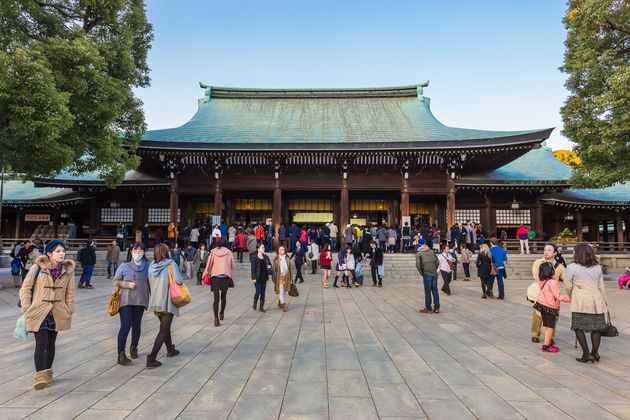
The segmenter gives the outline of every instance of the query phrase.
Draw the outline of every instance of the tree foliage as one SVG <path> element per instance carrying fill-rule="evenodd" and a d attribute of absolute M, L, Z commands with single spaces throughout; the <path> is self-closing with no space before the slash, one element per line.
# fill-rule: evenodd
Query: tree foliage
<path fill-rule="evenodd" d="M 127 170 L 137 167 L 139 161 L 135 153 L 145 127 L 141 101 L 134 95 L 132 88 L 149 86 L 147 55 L 153 37 L 142 0 L 3 0 L 0 4 L 0 151 L 0 163 L 9 166 L 25 178 L 54 176 L 65 169 L 78 174 L 89 171 L 99 171 L 110 186 L 119 183 Z"/>
<path fill-rule="evenodd" d="M 566 48 L 562 70 L 569 75 L 566 86 L 571 93 L 561 111 L 564 124 L 564 134 L 577 144 L 574 149 L 583 162 L 575 172 L 573 181 L 576 185 L 586 187 L 602 187 L 630 180 L 630 3 L 626 0 L 570 0 L 564 22 L 568 32 L 565 44 Z"/>
<path fill-rule="evenodd" d="M 581 164 L 581 160 L 578 155 L 574 152 L 569 150 L 556 150 L 552 153 L 557 159 L 563 163 L 572 167 L 573 168 L 577 168 Z"/>

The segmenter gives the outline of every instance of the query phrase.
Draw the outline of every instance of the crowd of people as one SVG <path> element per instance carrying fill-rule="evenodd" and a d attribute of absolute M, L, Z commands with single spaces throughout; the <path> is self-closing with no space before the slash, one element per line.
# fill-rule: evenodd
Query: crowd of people
<path fill-rule="evenodd" d="M 142 320 L 145 311 L 153 312 L 159 323 L 159 330 L 146 360 L 147 369 L 160 366 L 157 356 L 162 347 L 166 346 L 166 357 L 174 357 L 179 353 L 172 340 L 171 329 L 174 318 L 179 316 L 179 307 L 174 304 L 169 292 L 173 284 L 183 284 L 185 278 L 210 286 L 214 298 L 212 308 L 215 326 L 219 327 L 225 318 L 228 289 L 234 286 L 232 272 L 236 262 L 245 263 L 244 253 L 248 255 L 251 279 L 254 286 L 253 310 L 265 312 L 267 282 L 271 279 L 280 311 L 288 312 L 287 294 L 304 281 L 302 271 L 310 269 L 311 274 L 322 273 L 321 288 L 337 287 L 356 288 L 363 286 L 368 265 L 373 287 L 383 287 L 385 253 L 393 252 L 414 252 L 418 271 L 423 279 L 425 305 L 421 313 L 440 313 L 439 276 L 443 278 L 442 293 L 451 295 L 451 281 L 457 278 L 458 261 L 461 261 L 465 281 L 470 281 L 473 261 L 480 279 L 483 299 L 494 299 L 494 284 L 496 280 L 499 299 L 505 299 L 504 281 L 508 256 L 499 239 L 484 240 L 487 233 L 480 224 L 467 223 L 453 226 L 442 241 L 439 230 L 427 224 L 413 227 L 403 226 L 399 234 L 396 228 L 347 226 L 339 233 L 333 223 L 317 227 L 280 226 L 278 232 L 279 246 L 271 257 L 267 252 L 274 247 L 272 225 L 195 227 L 180 234 L 172 223 L 165 242 L 157 241 L 153 250 L 153 261 L 147 261 L 145 254 L 149 238 L 142 237 L 128 248 L 126 261 L 119 263 L 126 238 L 117 236 L 108 246 L 106 258 L 109 278 L 119 293 L 118 364 L 125 366 L 137 358 Z M 542 257 L 534 262 L 532 273 L 538 291 L 530 298 L 534 304 L 531 330 L 533 342 L 538 342 L 543 329 L 543 352 L 558 352 L 554 337 L 561 302 L 571 302 L 572 328 L 583 351 L 580 362 L 600 361 L 599 346 L 602 334 L 608 326 L 607 309 L 601 268 L 592 248 L 586 244 L 575 245 L 573 264 L 567 265 L 554 244 L 547 244 Z M 27 330 L 35 335 L 35 389 L 42 389 L 52 384 L 52 371 L 57 333 L 70 328 L 74 305 L 74 261 L 66 259 L 66 246 L 61 240 L 53 240 L 40 251 L 31 244 L 23 243 L 14 248 L 15 260 L 19 260 L 20 300 Z M 77 254 L 77 260 L 84 266 L 77 288 L 92 289 L 90 282 L 96 258 L 94 241 L 89 239 Z M 343 245 L 337 244 L 335 232 L 343 237 Z M 566 295 L 560 293 L 560 283 L 565 283 Z M 586 332 L 591 334 L 591 350 L 586 340 Z M 126 351 L 130 332 L 129 358 Z M 524 243 L 522 251 L 529 252 Z"/>

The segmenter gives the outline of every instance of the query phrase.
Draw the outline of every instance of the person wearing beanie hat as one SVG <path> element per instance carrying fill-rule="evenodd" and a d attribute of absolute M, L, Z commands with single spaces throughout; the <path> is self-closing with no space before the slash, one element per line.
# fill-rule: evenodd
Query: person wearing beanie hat
<path fill-rule="evenodd" d="M 34 388 L 40 390 L 52 385 L 53 381 L 52 365 L 54 360 L 56 338 L 59 331 L 70 329 L 74 305 L 74 261 L 65 259 L 66 251 L 64 243 L 59 240 L 53 240 L 44 247 L 45 255 L 39 256 L 36 261 L 36 267 L 30 270 L 23 283 L 19 293 L 21 309 L 23 313 L 27 331 L 34 333 L 35 341 L 34 361 L 36 370 Z"/>
<path fill-rule="evenodd" d="M 79 289 L 84 289 L 82 288 L 90 289 L 94 288 L 90 283 L 95 264 L 96 264 L 96 254 L 95 250 L 94 241 L 90 239 L 88 239 L 85 246 L 80 249 L 77 254 L 77 260 L 82 264 L 83 272 L 80 278 L 78 286 Z"/>

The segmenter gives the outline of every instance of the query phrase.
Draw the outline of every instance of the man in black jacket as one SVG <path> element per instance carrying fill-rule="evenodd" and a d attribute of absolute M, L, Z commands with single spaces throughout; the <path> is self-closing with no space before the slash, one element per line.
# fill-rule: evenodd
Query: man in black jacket
<path fill-rule="evenodd" d="M 78 288 L 83 289 L 83 288 L 90 289 L 94 288 L 90 283 L 95 264 L 96 264 L 96 258 L 95 245 L 93 240 L 88 240 L 85 246 L 80 249 L 77 254 L 77 260 L 82 264 L 83 272 L 81 276 L 79 281 Z"/>
<path fill-rule="evenodd" d="M 371 250 L 369 255 L 370 261 L 371 274 L 373 282 L 373 287 L 382 287 L 382 276 L 379 272 L 379 269 L 382 273 L 382 269 L 383 261 L 384 255 L 382 250 L 377 245 L 375 241 L 371 241 L 370 246 Z M 376 282 L 378 277 L 378 283 Z"/>
<path fill-rule="evenodd" d="M 295 260 L 296 272 L 295 282 L 297 282 L 298 278 L 300 279 L 299 283 L 303 283 L 304 281 L 301 270 L 303 265 L 306 261 L 306 247 L 302 245 L 299 239 L 296 243 L 296 246 L 290 258 Z"/>

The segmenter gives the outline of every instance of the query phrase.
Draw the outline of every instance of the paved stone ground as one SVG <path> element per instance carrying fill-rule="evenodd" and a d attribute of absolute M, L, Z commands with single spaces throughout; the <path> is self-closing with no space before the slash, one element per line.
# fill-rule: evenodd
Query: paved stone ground
<path fill-rule="evenodd" d="M 33 340 L 23 341 L 11 337 L 17 315 L 16 289 L 0 290 L 0 418 L 93 419 L 143 418 L 162 419 L 315 419 L 430 418 L 469 419 L 571 418 L 592 419 L 630 418 L 630 324 L 628 306 L 630 292 L 618 290 L 609 283 L 609 303 L 622 336 L 603 340 L 600 364 L 581 365 L 573 359 L 580 354 L 573 346 L 573 334 L 569 331 L 568 306 L 563 308 L 557 336 L 561 354 L 543 354 L 529 339 L 531 306 L 524 298 L 527 281 L 508 281 L 508 301 L 481 300 L 478 281 L 453 283 L 453 296 L 442 296 L 442 314 L 419 315 L 423 297 L 418 279 L 386 279 L 384 288 L 320 289 L 318 276 L 307 276 L 298 298 L 291 298 L 288 313 L 279 312 L 270 282 L 266 315 L 251 309 L 252 284 L 245 279 L 237 279 L 237 287 L 229 292 L 225 322 L 218 328 L 212 326 L 210 289 L 190 285 L 194 299 L 174 322 L 174 341 L 182 353 L 173 359 L 160 356 L 164 366 L 149 371 L 143 368 L 144 360 L 156 333 L 157 322 L 154 315 L 146 313 L 140 345 L 141 357 L 128 367 L 115 365 L 118 319 L 106 315 L 106 301 L 111 289 L 105 278 L 96 278 L 94 291 L 77 290 L 77 301 L 72 330 L 59 334 L 53 387 L 40 391 L 33 391 Z"/>

